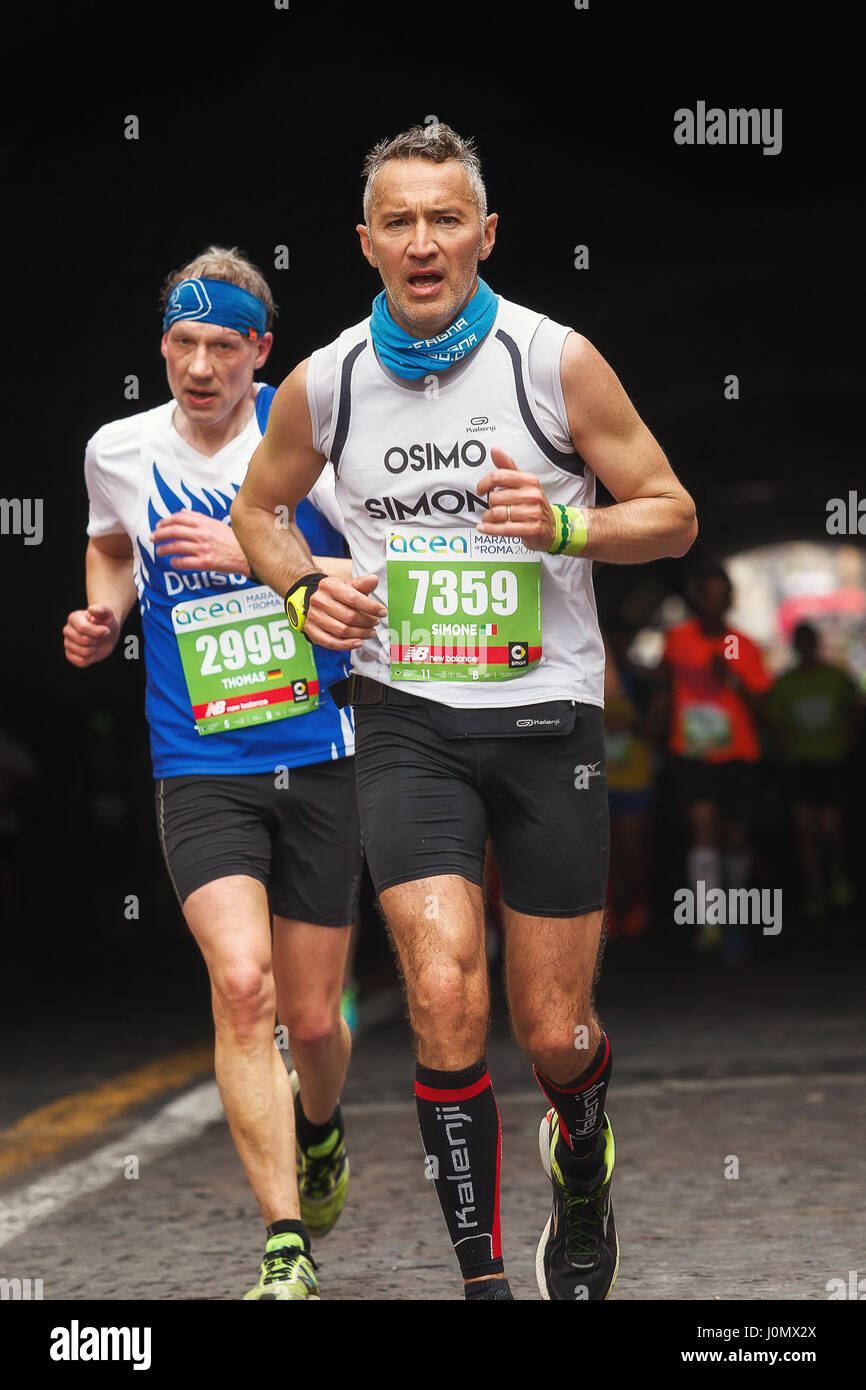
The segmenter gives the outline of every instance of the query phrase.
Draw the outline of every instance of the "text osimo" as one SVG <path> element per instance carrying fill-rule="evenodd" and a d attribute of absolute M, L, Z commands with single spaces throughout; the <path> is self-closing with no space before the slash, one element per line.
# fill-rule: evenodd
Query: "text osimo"
<path fill-rule="evenodd" d="M 389 539 L 388 550 L 393 553 L 434 554 L 450 553 L 464 555 L 468 555 L 468 544 L 466 536 L 456 535 L 449 537 L 440 534 L 431 536 L 420 534 L 409 536 L 401 534 L 392 534 Z"/>
<path fill-rule="evenodd" d="M 208 604 L 199 604 L 192 608 L 181 608 L 174 614 L 174 620 L 177 626 L 185 626 L 225 616 L 242 614 L 243 609 L 238 599 L 229 599 L 225 603 L 215 600 Z"/>

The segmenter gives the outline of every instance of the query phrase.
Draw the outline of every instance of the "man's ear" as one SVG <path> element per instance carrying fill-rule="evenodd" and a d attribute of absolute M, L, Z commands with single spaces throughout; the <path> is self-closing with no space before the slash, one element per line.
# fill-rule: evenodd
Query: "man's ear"
<path fill-rule="evenodd" d="M 266 361 L 273 345 L 274 336 L 272 332 L 268 330 L 257 342 L 254 363 L 254 370 L 258 370 Z"/>
<path fill-rule="evenodd" d="M 166 348 L 168 334 L 166 330 L 162 335 L 160 347 L 160 351 L 163 358 L 167 359 L 167 346 Z"/>
<path fill-rule="evenodd" d="M 359 235 L 362 253 L 370 265 L 375 268 L 378 268 L 377 262 L 372 245 L 368 230 L 365 224 L 357 224 L 356 229 Z"/>
<path fill-rule="evenodd" d="M 479 260 L 486 260 L 491 253 L 495 242 L 495 236 L 498 219 L 498 214 L 493 213 L 488 215 L 485 224 L 481 249 L 479 253 Z"/>

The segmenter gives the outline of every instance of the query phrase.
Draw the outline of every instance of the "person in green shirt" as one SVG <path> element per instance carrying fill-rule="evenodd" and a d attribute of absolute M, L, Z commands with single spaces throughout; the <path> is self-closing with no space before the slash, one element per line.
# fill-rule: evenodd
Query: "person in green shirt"
<path fill-rule="evenodd" d="M 845 908 L 853 901 L 854 889 L 845 869 L 841 814 L 846 800 L 845 770 L 847 756 L 855 738 L 860 706 L 857 687 L 846 671 L 818 658 L 819 636 L 815 628 L 803 621 L 794 629 L 793 644 L 799 658 L 798 664 L 778 678 L 768 696 L 767 713 L 777 733 L 785 799 L 791 807 L 796 830 L 798 854 L 807 888 L 806 915 L 817 917 L 825 912 L 823 859 L 826 853 L 830 869 L 830 899 L 834 907 Z"/>

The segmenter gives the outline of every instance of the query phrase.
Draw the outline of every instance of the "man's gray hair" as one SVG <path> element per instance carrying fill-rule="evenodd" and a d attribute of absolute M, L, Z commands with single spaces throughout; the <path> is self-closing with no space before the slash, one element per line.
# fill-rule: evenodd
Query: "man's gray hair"
<path fill-rule="evenodd" d="M 431 123 L 426 125 L 416 125 L 393 138 L 380 140 L 367 154 L 362 171 L 366 178 L 363 203 L 365 225 L 369 228 L 373 202 L 375 178 L 386 162 L 397 159 L 425 158 L 437 163 L 454 160 L 462 165 L 466 172 L 472 196 L 476 204 L 482 231 L 487 218 L 487 196 L 474 139 L 461 137 L 446 124 Z"/>

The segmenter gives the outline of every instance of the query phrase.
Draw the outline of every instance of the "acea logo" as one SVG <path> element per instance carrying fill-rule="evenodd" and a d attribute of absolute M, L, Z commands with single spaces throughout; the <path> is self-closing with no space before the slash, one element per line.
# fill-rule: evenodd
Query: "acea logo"
<path fill-rule="evenodd" d="M 229 599 L 225 603 L 215 600 L 209 603 L 177 605 L 172 616 L 176 627 L 193 626 L 204 623 L 210 624 L 215 620 L 225 621 L 227 615 L 240 615 L 243 611 L 240 601 L 236 599 Z"/>
<path fill-rule="evenodd" d="M 449 537 L 439 534 L 430 535 L 422 534 L 410 535 L 392 532 L 389 537 L 387 549 L 389 554 L 395 555 L 418 556 L 430 554 L 443 554 L 464 555 L 468 553 L 467 536 L 457 535 Z"/>

